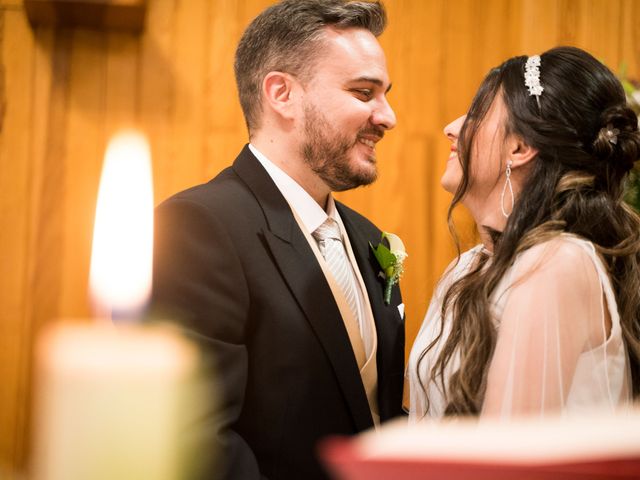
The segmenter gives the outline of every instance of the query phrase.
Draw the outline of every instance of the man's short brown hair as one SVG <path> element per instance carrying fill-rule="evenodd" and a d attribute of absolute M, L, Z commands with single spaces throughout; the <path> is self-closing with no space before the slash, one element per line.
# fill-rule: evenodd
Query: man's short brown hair
<path fill-rule="evenodd" d="M 261 109 L 261 87 L 264 77 L 271 71 L 285 72 L 294 75 L 304 82 L 308 78 L 322 48 L 322 35 L 324 28 L 330 27 L 338 29 L 359 28 L 368 30 L 377 37 L 383 32 L 386 25 L 386 14 L 383 4 L 379 1 L 374 2 L 339 0 L 283 0 L 265 10 L 252 21 L 243 34 L 236 51 L 234 67 L 240 102 L 249 132 L 259 129 Z"/>

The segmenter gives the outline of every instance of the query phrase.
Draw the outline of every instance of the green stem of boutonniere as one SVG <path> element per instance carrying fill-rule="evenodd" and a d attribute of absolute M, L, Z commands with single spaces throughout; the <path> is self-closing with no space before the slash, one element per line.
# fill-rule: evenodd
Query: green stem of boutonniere
<path fill-rule="evenodd" d="M 391 300 L 392 286 L 393 288 L 394 283 L 391 279 L 387 279 L 384 292 L 384 300 L 385 304 L 389 305 Z"/>

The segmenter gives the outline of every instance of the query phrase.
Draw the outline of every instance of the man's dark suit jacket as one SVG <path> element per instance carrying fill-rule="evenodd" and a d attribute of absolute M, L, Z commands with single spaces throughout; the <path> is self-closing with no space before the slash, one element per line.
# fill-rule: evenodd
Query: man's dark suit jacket
<path fill-rule="evenodd" d="M 216 473 L 204 471 L 201 478 L 229 478 L 247 480 L 256 478 L 308 480 L 326 478 L 317 456 L 317 441 L 331 435 L 351 435 L 374 426 L 361 378 L 341 315 L 325 278 L 283 195 L 246 146 L 233 164 L 208 183 L 180 192 L 157 207 L 153 286 L 153 305 L 170 314 L 201 347 L 208 376 L 218 398 L 207 412 L 198 412 L 199 442 L 209 441 L 212 450 L 203 452 L 206 462 L 212 451 L 217 458 Z M 378 402 L 382 421 L 401 415 L 404 354 L 404 323 L 397 309 L 402 300 L 395 286 L 390 306 L 383 302 L 384 281 L 368 243 L 379 243 L 382 232 L 363 217 L 337 201 L 337 207 L 347 231 L 367 289 L 377 329 Z"/>

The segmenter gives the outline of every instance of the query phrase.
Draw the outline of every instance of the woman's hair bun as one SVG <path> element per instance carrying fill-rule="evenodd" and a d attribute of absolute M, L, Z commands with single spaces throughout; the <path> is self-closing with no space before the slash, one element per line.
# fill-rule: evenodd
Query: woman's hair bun
<path fill-rule="evenodd" d="M 631 169 L 640 156 L 640 133 L 638 129 L 638 118 L 634 112 L 624 104 L 620 104 L 605 109 L 600 116 L 599 129 L 596 134 L 593 143 L 593 151 L 594 155 L 604 161 L 613 162 L 626 172 Z"/>

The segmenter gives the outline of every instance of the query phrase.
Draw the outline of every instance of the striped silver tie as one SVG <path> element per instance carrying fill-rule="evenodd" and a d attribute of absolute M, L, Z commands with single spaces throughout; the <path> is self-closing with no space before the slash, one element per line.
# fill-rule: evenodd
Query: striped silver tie
<path fill-rule="evenodd" d="M 342 240 L 339 227 L 336 221 L 329 216 L 326 221 L 312 233 L 313 237 L 317 240 L 320 252 L 325 259 L 327 264 L 337 283 L 342 290 L 361 332 L 360 323 L 357 306 L 357 300 L 356 279 Z"/>

